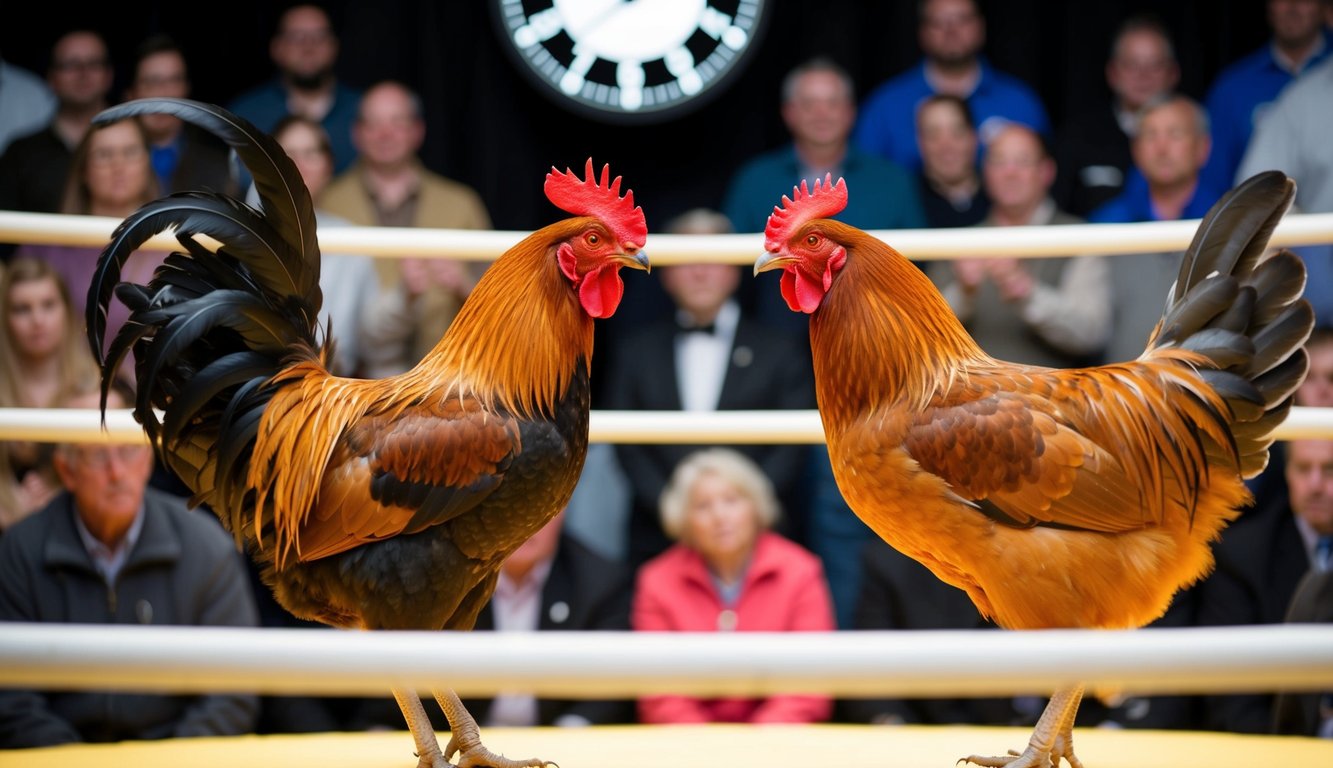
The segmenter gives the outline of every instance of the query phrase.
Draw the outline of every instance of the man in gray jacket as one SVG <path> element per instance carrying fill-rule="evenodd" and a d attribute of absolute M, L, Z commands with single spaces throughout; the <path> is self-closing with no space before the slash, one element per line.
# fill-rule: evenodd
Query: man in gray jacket
<path fill-rule="evenodd" d="M 102 624 L 257 626 L 257 613 L 241 557 L 231 538 L 211 515 L 187 508 L 182 499 L 147 487 L 154 460 L 148 445 L 60 445 L 53 460 L 65 491 L 44 509 L 12 527 L 0 540 L 0 621 Z M 101 691 L 0 690 L 0 748 L 34 747 L 68 743 L 239 734 L 253 731 L 259 701 L 253 695 L 150 695 Z M 70 407 L 96 407 L 96 393 L 71 400 Z M 108 407 L 124 407 L 125 399 L 113 390 Z"/>

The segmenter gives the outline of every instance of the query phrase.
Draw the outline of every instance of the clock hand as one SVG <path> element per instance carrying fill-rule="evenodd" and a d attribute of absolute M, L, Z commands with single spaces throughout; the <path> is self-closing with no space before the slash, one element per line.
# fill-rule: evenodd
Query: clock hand
<path fill-rule="evenodd" d="M 619 13 L 625 5 L 631 4 L 634 0 L 612 0 L 601 5 L 594 10 L 589 10 L 586 2 L 561 2 L 557 0 L 556 5 L 567 22 L 566 31 L 575 40 L 583 39 Z"/>

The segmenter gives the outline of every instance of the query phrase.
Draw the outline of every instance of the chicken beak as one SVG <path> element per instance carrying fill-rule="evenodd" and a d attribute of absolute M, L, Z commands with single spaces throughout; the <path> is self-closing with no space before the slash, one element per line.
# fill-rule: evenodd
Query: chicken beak
<path fill-rule="evenodd" d="M 756 260 L 753 270 L 753 274 L 757 275 L 762 272 L 783 268 L 795 260 L 785 256 L 779 252 L 770 251 L 765 253 Z"/>
<path fill-rule="evenodd" d="M 617 261 L 627 267 L 647 272 L 651 272 L 651 266 L 647 254 L 641 250 L 631 247 L 625 247 L 623 253 L 618 256 Z"/>

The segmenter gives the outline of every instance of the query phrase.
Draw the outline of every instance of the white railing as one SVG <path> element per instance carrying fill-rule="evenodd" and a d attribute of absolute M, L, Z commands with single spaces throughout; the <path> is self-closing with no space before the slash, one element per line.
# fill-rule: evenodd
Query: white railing
<path fill-rule="evenodd" d="M 590 440 L 594 442 L 617 443 L 737 444 L 822 443 L 825 439 L 818 412 L 814 410 L 685 412 L 673 411 L 594 411 L 590 414 Z M 105 430 L 98 411 L 83 409 L 0 408 L 0 440 L 31 440 L 47 442 L 140 442 L 144 440 L 143 430 L 127 408 L 107 411 Z M 1278 440 L 1333 437 L 1333 408 L 1294 407 L 1288 419 L 1274 432 Z"/>
<path fill-rule="evenodd" d="M 1124 224 L 1093 224 L 984 228 L 877 230 L 870 232 L 913 260 L 929 260 L 959 257 L 1035 257 L 1080 254 L 1096 255 L 1184 250 L 1195 235 L 1200 220 Z M 330 227 L 318 233 L 322 249 L 330 253 L 359 253 L 379 257 L 422 257 L 491 260 L 526 236 L 528 232 L 366 227 Z M 0 242 L 51 243 L 103 247 L 121 219 L 0 211 Z M 652 234 L 645 249 L 654 265 L 700 261 L 752 264 L 763 249 L 763 236 L 755 233 L 716 236 Z M 1269 242 L 1273 247 L 1333 242 L 1333 214 L 1290 214 L 1281 221 Z M 158 235 L 143 247 L 167 250 L 180 248 L 172 235 Z"/>
<path fill-rule="evenodd" d="M 837 696 L 954 697 L 1050 693 L 1062 685 L 1083 681 L 1093 689 L 1140 695 L 1159 694 L 1333 690 L 1333 625 L 1314 625 L 1102 631 L 847 631 L 826 633 L 446 632 L 365 632 L 316 629 L 263 629 L 35 624 L 6 624 L 0 634 L 0 687 L 133 690 L 162 692 L 239 691 L 341 695 L 383 695 L 391 685 L 417 688 L 450 687 L 465 696 L 520 689 L 551 697 L 592 698 L 671 693 L 710 696 L 811 692 Z"/>

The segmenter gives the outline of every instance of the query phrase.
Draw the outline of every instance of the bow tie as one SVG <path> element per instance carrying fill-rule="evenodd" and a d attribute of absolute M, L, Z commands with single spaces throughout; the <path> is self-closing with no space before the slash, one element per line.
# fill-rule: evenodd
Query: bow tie
<path fill-rule="evenodd" d="M 683 323 L 679 323 L 679 330 L 683 333 L 702 333 L 712 335 L 716 334 L 716 324 L 711 322 L 706 324 L 690 325 Z"/>

